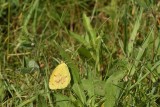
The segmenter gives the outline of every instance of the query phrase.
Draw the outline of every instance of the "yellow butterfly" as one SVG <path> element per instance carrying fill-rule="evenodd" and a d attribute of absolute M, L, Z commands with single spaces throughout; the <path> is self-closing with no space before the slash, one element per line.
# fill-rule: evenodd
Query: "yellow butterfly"
<path fill-rule="evenodd" d="M 54 90 L 59 89 L 63 89 L 67 87 L 70 82 L 71 78 L 69 70 L 67 66 L 63 61 L 62 63 L 57 66 L 53 71 L 50 77 L 49 82 L 49 88 Z"/>

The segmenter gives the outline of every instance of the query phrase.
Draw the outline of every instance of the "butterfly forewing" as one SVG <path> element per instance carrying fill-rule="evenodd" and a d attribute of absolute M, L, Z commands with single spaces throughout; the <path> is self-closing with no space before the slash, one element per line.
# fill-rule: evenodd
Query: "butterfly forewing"
<path fill-rule="evenodd" d="M 63 89 L 67 87 L 70 82 L 71 79 L 69 70 L 66 64 L 64 63 L 62 63 L 58 65 L 53 71 L 50 77 L 49 84 L 49 88 L 52 89 Z"/>

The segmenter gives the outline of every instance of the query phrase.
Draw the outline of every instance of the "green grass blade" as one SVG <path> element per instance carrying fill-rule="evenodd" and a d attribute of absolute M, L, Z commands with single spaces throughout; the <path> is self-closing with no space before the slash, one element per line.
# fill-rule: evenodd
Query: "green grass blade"
<path fill-rule="evenodd" d="M 81 36 L 73 32 L 70 32 L 70 35 L 80 43 L 84 45 L 85 47 L 90 48 L 91 47 L 90 44 L 91 43 L 89 43 Z"/>
<path fill-rule="evenodd" d="M 68 68 L 71 68 L 71 72 L 73 80 L 74 83 L 78 83 L 80 81 L 79 74 L 79 70 L 75 63 L 76 62 L 73 62 L 71 58 L 69 56 L 64 50 L 58 43 L 55 42 L 57 41 L 54 41 L 57 47 L 57 48 L 59 51 L 62 58 L 65 59 L 66 62 L 69 62 L 66 64 L 70 67 Z"/>
<path fill-rule="evenodd" d="M 5 86 L 2 80 L 1 75 L 0 78 L 0 102 L 2 102 L 4 100 L 5 96 L 5 89 L 6 91 Z"/>
<path fill-rule="evenodd" d="M 85 28 L 89 34 L 90 36 L 91 42 L 94 46 L 95 45 L 96 37 L 96 33 L 92 27 L 90 23 L 91 22 L 89 18 L 87 17 L 85 13 L 83 13 L 83 23 Z"/>
<path fill-rule="evenodd" d="M 130 87 L 129 90 L 133 89 L 133 88 L 139 84 L 140 84 L 140 82 L 144 79 L 152 72 L 154 71 L 152 70 L 154 70 L 160 65 L 160 61 L 159 61 L 155 63 L 151 69 L 146 68 L 147 72 L 147 73 L 144 74 L 141 78 L 137 80 L 137 82 Z"/>
<path fill-rule="evenodd" d="M 135 61 L 135 63 L 131 70 L 130 75 L 131 76 L 133 76 L 136 70 L 137 65 L 138 67 L 139 62 L 143 55 L 151 40 L 151 36 L 153 36 L 153 33 L 154 29 L 151 29 L 151 30 L 148 36 L 141 47 L 140 49 L 139 47 L 139 51 Z"/>
<path fill-rule="evenodd" d="M 36 0 L 31 3 L 34 3 L 30 5 L 33 5 L 29 8 L 31 8 L 26 18 L 25 17 L 24 26 L 25 33 L 29 34 L 28 33 L 28 31 L 27 26 L 29 22 L 34 11 L 38 5 L 39 1 L 40 0 Z"/>
<path fill-rule="evenodd" d="M 137 35 L 138 30 L 140 26 L 141 16 L 142 18 L 143 8 L 142 10 L 141 8 L 140 13 L 136 21 L 132 32 L 129 40 L 128 47 L 128 55 L 129 57 L 132 52 L 133 50 L 133 45 L 135 41 L 135 39 Z"/>
<path fill-rule="evenodd" d="M 18 105 L 17 107 L 23 107 L 29 103 L 32 103 L 37 97 L 38 96 L 34 96 L 29 99 L 25 100 Z"/>

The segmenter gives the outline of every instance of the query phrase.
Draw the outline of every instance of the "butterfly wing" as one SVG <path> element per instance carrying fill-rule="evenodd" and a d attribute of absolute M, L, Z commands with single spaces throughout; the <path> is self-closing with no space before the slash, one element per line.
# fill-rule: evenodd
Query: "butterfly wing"
<path fill-rule="evenodd" d="M 58 65 L 53 71 L 50 77 L 49 84 L 49 88 L 54 90 L 59 89 L 63 89 L 67 87 L 70 82 L 71 79 L 68 67 L 67 66 L 65 63 L 62 63 Z"/>

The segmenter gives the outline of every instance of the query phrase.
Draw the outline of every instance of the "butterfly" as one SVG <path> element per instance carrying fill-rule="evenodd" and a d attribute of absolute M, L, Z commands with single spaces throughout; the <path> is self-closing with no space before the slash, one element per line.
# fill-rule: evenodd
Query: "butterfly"
<path fill-rule="evenodd" d="M 49 88 L 53 90 L 59 89 L 63 89 L 67 87 L 69 84 L 71 80 L 71 78 L 69 70 L 67 65 L 63 62 L 57 66 L 53 71 L 50 77 L 49 82 Z"/>

